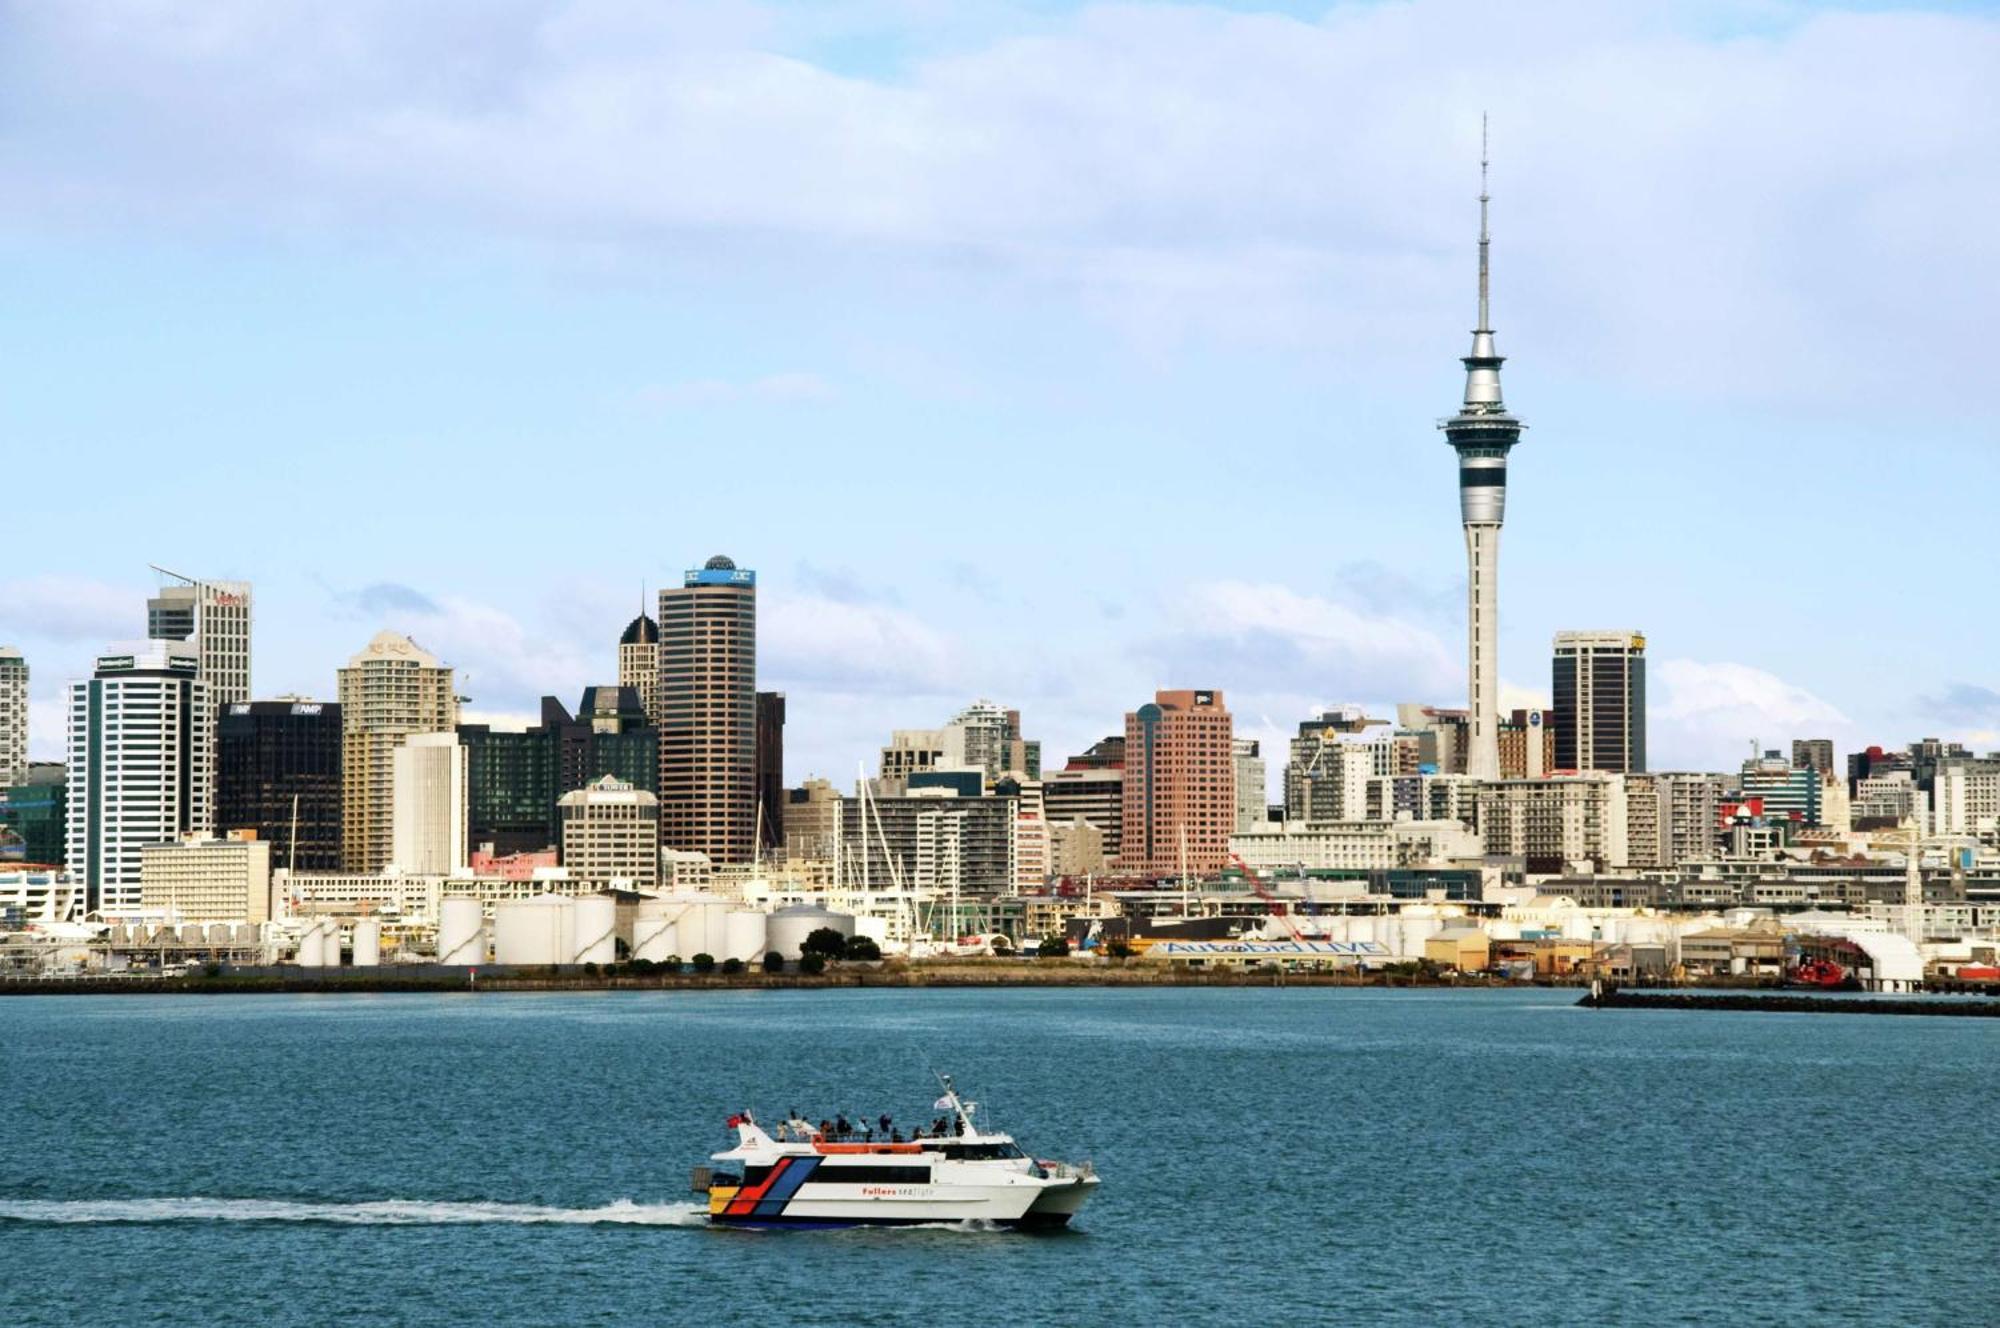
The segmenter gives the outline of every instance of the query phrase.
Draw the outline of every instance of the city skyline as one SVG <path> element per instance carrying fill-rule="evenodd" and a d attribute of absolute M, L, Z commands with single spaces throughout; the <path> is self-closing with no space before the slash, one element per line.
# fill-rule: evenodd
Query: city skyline
<path fill-rule="evenodd" d="M 769 123 L 728 131 L 734 159 L 800 166 L 771 132 L 851 98 L 883 212 L 811 172 L 783 199 L 685 151 L 701 130 L 668 100 L 630 103 L 686 192 L 560 173 L 597 212 L 524 213 L 520 181 L 487 158 L 474 88 L 395 105 L 335 60 L 321 105 L 259 120 L 261 85 L 230 70 L 321 46 L 299 12 L 185 48 L 140 21 L 107 33 L 57 13 L 16 20 L 21 95 L 99 100 L 90 152 L 30 121 L 0 163 L 24 203 L 0 233 L 0 344 L 14 368 L 0 420 L 17 439 L 21 550 L 0 583 L 0 633 L 32 666 L 34 757 L 61 759 L 63 690 L 108 642 L 142 636 L 151 561 L 257 587 L 256 694 L 333 696 L 333 670 L 384 626 L 407 632 L 458 671 L 475 717 L 533 723 L 538 697 L 611 682 L 632 598 L 722 548 L 762 571 L 759 686 L 789 694 L 787 779 L 846 778 L 895 728 L 939 723 L 978 695 L 1022 709 L 1053 759 L 1082 750 L 1160 686 L 1225 689 L 1241 735 L 1276 745 L 1319 705 L 1459 701 L 1464 585 L 1433 422 L 1459 374 L 1478 113 L 1492 110 L 1509 386 L 1536 424 L 1509 524 L 1499 709 L 1546 699 L 1555 632 L 1627 624 L 1649 636 L 1653 768 L 1733 769 L 1748 747 L 1830 735 L 1843 750 L 1930 734 L 1993 746 L 2000 703 L 1978 663 L 2000 636 L 1978 616 L 1976 566 L 1951 555 L 1949 497 L 1993 478 L 1976 328 L 1996 282 L 1969 219 L 1992 214 L 1992 12 L 1525 9 L 1505 21 L 1450 5 L 1288 14 L 1207 10 L 1014 14 L 850 39 L 786 15 L 758 27 L 594 29 L 581 10 L 467 52 L 536 161 L 565 137 L 551 94 L 643 68 L 672 90 L 701 85 L 688 51 L 755 62 L 783 84 Z M 1161 130 L 1159 179 L 1108 153 L 1122 122 L 1073 76 L 1117 49 L 1145 99 L 1165 96 L 1175 59 L 1210 46 L 1232 54 L 1182 93 L 1229 154 L 1192 128 Z M 375 132 L 420 123 L 368 180 L 310 152 L 256 195 L 220 143 L 256 161 L 317 131 Z M 1047 176 L 946 133 L 973 102 L 1012 145 L 1052 77 L 1070 146 Z M 1378 124 L 1384 79 L 1409 78 L 1407 46 L 1441 69 L 1510 68 Z M 166 451 L 179 462 L 149 486 L 107 484 L 87 496 L 102 538 L 70 540 L 81 456 L 118 471 Z M 356 20 L 369 58 L 418 63 L 454 33 L 372 12 Z M 882 103 L 938 132 L 927 173 L 865 131 Z M 1673 80 L 1707 89 L 1713 108 L 1660 121 L 1647 106 Z M 584 541 L 515 538 L 593 503 Z M 375 472 L 401 475 L 427 502 L 368 505 Z M 582 450 L 630 460 L 632 482 L 593 486 Z M 707 489 L 660 524 L 654 498 L 688 476 Z M 162 523 L 236 494 L 245 520 Z M 1579 86 L 1601 101 L 1594 125 L 1561 113 Z M 157 76 L 128 87 L 116 77 L 139 47 Z M 153 122 L 185 133 L 146 168 Z M 1133 535 L 1127 503 L 1161 513 L 1160 530 Z"/>

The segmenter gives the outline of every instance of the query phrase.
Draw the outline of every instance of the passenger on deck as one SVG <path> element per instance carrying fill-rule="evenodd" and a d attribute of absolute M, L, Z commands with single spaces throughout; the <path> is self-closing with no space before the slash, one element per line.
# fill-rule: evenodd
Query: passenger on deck
<path fill-rule="evenodd" d="M 832 1137 L 832 1126 L 830 1122 L 823 1118 L 819 1124 L 819 1134 L 822 1139 L 830 1139 Z"/>
<path fill-rule="evenodd" d="M 844 1140 L 850 1137 L 852 1132 L 850 1124 L 844 1114 L 837 1114 L 835 1121 L 836 1138 Z"/>
<path fill-rule="evenodd" d="M 882 1134 L 887 1135 L 891 1132 L 892 1118 L 888 1113 L 884 1113 L 879 1116 L 878 1123 L 879 1129 Z"/>
<path fill-rule="evenodd" d="M 892 1131 L 891 1142 L 897 1144 L 903 1143 L 904 1139 L 900 1127 Z"/>

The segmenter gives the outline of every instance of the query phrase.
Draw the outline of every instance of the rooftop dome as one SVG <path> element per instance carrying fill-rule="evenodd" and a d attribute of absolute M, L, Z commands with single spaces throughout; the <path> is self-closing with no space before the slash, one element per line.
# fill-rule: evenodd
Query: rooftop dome
<path fill-rule="evenodd" d="M 736 570 L 736 564 L 726 556 L 719 554 L 708 559 L 704 566 L 706 570 Z"/>
<path fill-rule="evenodd" d="M 629 623 L 620 640 L 620 645 L 645 644 L 657 643 L 659 639 L 659 628 L 652 618 L 643 613 Z"/>

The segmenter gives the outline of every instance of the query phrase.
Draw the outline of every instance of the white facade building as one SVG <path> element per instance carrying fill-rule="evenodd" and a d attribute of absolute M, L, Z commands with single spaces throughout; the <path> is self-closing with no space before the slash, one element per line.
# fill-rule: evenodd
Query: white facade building
<path fill-rule="evenodd" d="M 21 651 L 11 646 L 0 646 L 0 787 L 24 783 L 28 767 L 28 695 L 29 667 Z"/>
<path fill-rule="evenodd" d="M 1254 830 L 1236 834 L 1230 841 L 1231 852 L 1254 870 L 1264 872 L 1295 868 L 1310 870 L 1371 870 L 1436 864 L 1481 857 L 1481 839 L 1466 824 L 1453 820 L 1404 820 L 1400 821 L 1306 822 L 1268 823 Z"/>
<path fill-rule="evenodd" d="M 214 707 L 198 674 L 198 658 L 194 647 L 165 639 L 111 645 L 97 660 L 94 678 L 70 684 L 66 854 L 69 871 L 85 880 L 92 909 L 114 916 L 137 914 L 141 908 L 141 851 L 144 846 L 212 832 Z"/>
<path fill-rule="evenodd" d="M 175 842 L 145 845 L 141 851 L 141 911 L 147 916 L 174 922 L 218 922 L 261 923 L 271 920 L 271 844 L 248 837 L 211 838 L 193 834 Z"/>
<path fill-rule="evenodd" d="M 412 734 L 393 754 L 392 861 L 399 870 L 415 874 L 447 874 L 467 865 L 469 832 L 468 753 L 454 733 Z"/>
<path fill-rule="evenodd" d="M 148 603 L 148 636 L 155 640 L 190 642 L 197 651 L 199 676 L 207 686 L 211 705 L 217 708 L 252 698 L 251 660 L 252 600 L 251 587 L 248 582 L 194 580 L 166 572 L 184 584 L 164 586 Z"/>
<path fill-rule="evenodd" d="M 1612 870 L 1625 867 L 1628 839 L 1624 777 L 1605 772 L 1587 772 L 1539 780 L 1506 780 L 1485 784 L 1478 796 L 1478 824 L 1487 854 L 1527 858 L 1530 871 Z"/>

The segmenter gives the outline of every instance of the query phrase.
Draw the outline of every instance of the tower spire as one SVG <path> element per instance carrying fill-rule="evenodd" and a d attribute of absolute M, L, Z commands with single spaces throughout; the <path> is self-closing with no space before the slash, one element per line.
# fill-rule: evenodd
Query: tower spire
<path fill-rule="evenodd" d="M 1490 238 L 1488 220 L 1490 196 L 1488 188 L 1488 125 L 1486 113 L 1482 113 L 1482 131 L 1480 219 L 1478 286 L 1478 321 L 1476 331 L 1490 332 L 1489 293 L 1489 258 Z"/>

